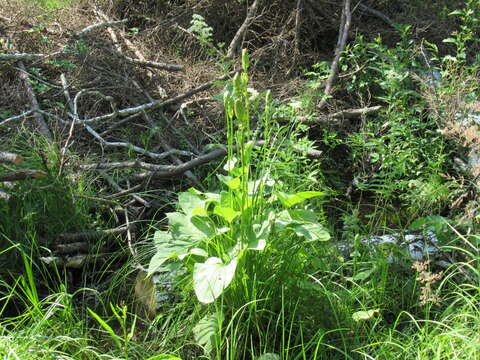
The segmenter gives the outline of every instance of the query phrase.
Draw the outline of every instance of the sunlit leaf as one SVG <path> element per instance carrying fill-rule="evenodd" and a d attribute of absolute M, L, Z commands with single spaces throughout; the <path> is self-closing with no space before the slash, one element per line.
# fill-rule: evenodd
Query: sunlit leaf
<path fill-rule="evenodd" d="M 308 191 L 306 192 L 300 192 L 293 195 L 278 192 L 277 195 L 278 198 L 283 205 L 288 208 L 291 207 L 308 199 L 325 195 L 325 193 L 321 192 Z"/>
<path fill-rule="evenodd" d="M 204 263 L 197 263 L 194 265 L 193 278 L 194 291 L 199 301 L 206 304 L 213 302 L 218 297 L 222 294 L 224 290 L 228 287 L 232 280 L 235 273 L 237 262 L 237 258 L 234 258 L 229 264 L 224 264 L 221 259 L 215 257 L 211 257 Z"/>

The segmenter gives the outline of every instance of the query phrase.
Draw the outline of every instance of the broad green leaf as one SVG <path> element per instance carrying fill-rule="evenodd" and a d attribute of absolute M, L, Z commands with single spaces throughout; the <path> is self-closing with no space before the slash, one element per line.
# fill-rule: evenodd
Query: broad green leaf
<path fill-rule="evenodd" d="M 290 209 L 289 208 L 288 213 L 289 214 L 291 219 L 294 220 L 303 222 L 316 223 L 318 220 L 316 213 L 310 210 L 300 209 Z"/>
<path fill-rule="evenodd" d="M 371 310 L 354 312 L 356 313 L 352 314 L 352 319 L 357 322 L 362 321 L 368 320 L 372 318 L 378 313 L 379 313 L 380 309 L 373 309 Z"/>
<path fill-rule="evenodd" d="M 169 224 L 172 229 L 172 235 L 175 239 L 179 238 L 186 239 L 190 239 L 193 245 L 198 242 L 207 238 L 208 236 L 195 225 L 191 219 L 198 218 L 198 216 L 193 217 L 176 212 L 172 213 L 166 213 L 167 217 L 169 220 Z"/>
<path fill-rule="evenodd" d="M 317 223 L 306 223 L 304 224 L 295 224 L 292 228 L 295 233 L 299 236 L 304 237 L 311 241 L 327 241 L 330 239 L 330 235 L 326 229 L 321 225 Z"/>
<path fill-rule="evenodd" d="M 237 262 L 237 258 L 234 258 L 229 264 L 223 264 L 222 260 L 216 257 L 208 258 L 205 263 L 197 263 L 194 265 L 193 276 L 193 284 L 195 293 L 199 301 L 206 304 L 213 302 L 218 297 L 222 294 L 224 290 L 228 287 L 232 280 L 235 273 Z"/>
<path fill-rule="evenodd" d="M 198 323 L 193 329 L 194 337 L 197 344 L 203 347 L 206 354 L 209 354 L 219 342 L 220 338 L 220 332 L 224 318 L 223 313 L 219 311 L 212 314 L 209 314 L 202 318 Z"/>
<path fill-rule="evenodd" d="M 154 234 L 153 241 L 156 246 L 161 246 L 172 241 L 172 236 L 170 232 L 158 230 Z"/>
<path fill-rule="evenodd" d="M 234 190 L 239 189 L 241 184 L 241 180 L 239 177 L 225 176 L 220 174 L 216 176 L 231 189 Z"/>
<path fill-rule="evenodd" d="M 185 214 L 191 214 L 194 210 L 198 208 L 203 209 L 205 205 L 205 200 L 204 200 L 199 196 L 190 192 L 183 192 L 179 194 L 178 199 L 178 204 Z"/>
<path fill-rule="evenodd" d="M 168 260 L 175 257 L 182 259 L 188 254 L 189 250 L 192 246 L 192 244 L 190 241 L 186 241 L 182 239 L 172 239 L 171 242 L 167 242 L 159 244 L 156 244 L 156 251 L 155 255 L 151 258 L 148 271 L 148 276 L 149 276 L 156 271 Z"/>
<path fill-rule="evenodd" d="M 217 206 L 216 206 L 214 210 L 214 214 L 221 216 L 224 219 L 229 223 L 232 223 L 234 219 L 240 215 L 241 213 L 229 207 L 224 207 L 219 205 Z"/>
<path fill-rule="evenodd" d="M 205 235 L 206 238 L 211 238 L 217 234 L 215 226 L 208 217 L 198 216 L 193 216 L 191 219 L 192 224 L 201 232 Z"/>
<path fill-rule="evenodd" d="M 293 195 L 283 193 L 279 192 L 278 191 L 277 196 L 280 201 L 285 207 L 289 208 L 308 199 L 325 195 L 325 193 L 321 192 L 308 191 L 306 192 L 300 192 Z"/>

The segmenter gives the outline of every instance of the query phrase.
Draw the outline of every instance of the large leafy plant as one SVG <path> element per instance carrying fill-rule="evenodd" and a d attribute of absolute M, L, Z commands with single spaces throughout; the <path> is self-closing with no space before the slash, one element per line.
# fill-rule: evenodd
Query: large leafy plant
<path fill-rule="evenodd" d="M 250 105 L 248 85 L 248 56 L 244 51 L 242 57 L 243 73 L 236 75 L 224 93 L 224 102 L 227 122 L 228 144 L 228 156 L 223 175 L 218 175 L 223 188 L 215 192 L 201 192 L 194 189 L 178 194 L 178 211 L 167 214 L 169 228 L 155 232 L 154 241 L 157 250 L 150 263 L 149 269 L 150 275 L 167 264 L 181 264 L 191 274 L 195 293 L 200 302 L 210 304 L 220 297 L 236 278 L 243 279 L 250 277 L 239 274 L 246 270 L 245 262 L 247 253 L 265 251 L 276 240 L 293 236 L 302 238 L 308 241 L 324 241 L 329 239 L 329 234 L 319 222 L 315 212 L 296 206 L 306 200 L 324 195 L 322 192 L 309 191 L 290 194 L 276 190 L 278 185 L 269 178 L 269 156 L 274 145 L 268 141 L 269 111 L 269 93 L 267 93 L 261 116 L 264 121 L 263 146 L 256 146 L 250 126 Z M 255 150 L 261 154 L 255 157 L 259 163 L 252 164 L 252 154 Z"/>

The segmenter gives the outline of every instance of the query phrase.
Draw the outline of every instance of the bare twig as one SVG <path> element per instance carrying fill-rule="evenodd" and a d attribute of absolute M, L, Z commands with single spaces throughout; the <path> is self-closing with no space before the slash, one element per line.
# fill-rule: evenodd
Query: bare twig
<path fill-rule="evenodd" d="M 157 68 L 158 69 L 172 71 L 182 71 L 185 67 L 182 65 L 168 63 L 158 62 L 146 60 L 142 60 L 129 57 L 124 55 L 125 56 L 121 56 L 128 62 L 137 65 L 147 67 Z"/>
<path fill-rule="evenodd" d="M 227 58 L 232 58 L 236 56 L 238 50 L 241 46 L 241 40 L 246 32 L 248 28 L 255 16 L 259 5 L 262 0 L 255 0 L 248 11 L 245 20 L 237 31 L 228 48 L 227 54 Z"/>
<path fill-rule="evenodd" d="M 35 110 L 30 110 L 21 114 L 10 117 L 0 121 L 0 126 L 3 126 L 10 122 L 24 118 L 25 118 L 35 112 L 33 111 Z"/>
<path fill-rule="evenodd" d="M 32 86 L 30 82 L 29 76 L 25 68 L 23 61 L 18 61 L 17 66 L 22 70 L 18 76 L 23 80 L 30 103 L 31 109 L 35 111 L 40 109 L 37 99 Z M 43 117 L 39 112 L 35 112 L 35 118 L 39 132 L 49 143 L 53 142 L 53 138 L 51 133 Z"/>
<path fill-rule="evenodd" d="M 75 126 L 75 121 L 72 121 L 70 127 L 68 136 L 63 147 L 60 152 L 61 156 L 59 169 L 58 176 L 61 177 L 65 165 L 66 153 L 68 148 L 70 144 L 70 140 L 72 139 Z M 72 112 L 76 112 L 72 102 L 68 89 L 68 84 L 65 76 L 62 72 L 61 77 L 61 81 L 65 98 L 66 98 L 67 104 Z"/>
<path fill-rule="evenodd" d="M 11 163 L 18 166 L 19 165 L 21 165 L 23 161 L 23 157 L 17 154 L 6 152 L 0 152 L 0 162 L 4 162 Z"/>
<path fill-rule="evenodd" d="M 123 19 L 121 20 L 117 20 L 107 21 L 90 25 L 86 27 L 80 31 L 75 34 L 75 37 L 82 37 L 89 33 L 90 32 L 99 28 L 105 27 L 109 27 L 112 25 L 124 24 L 129 20 L 127 19 Z"/>
<path fill-rule="evenodd" d="M 349 30 L 351 23 L 351 12 L 350 10 L 351 0 L 344 0 L 344 4 L 342 12 L 342 18 L 340 27 L 339 32 L 339 36 L 335 53 L 334 59 L 332 63 L 329 76 L 327 80 L 324 93 L 325 97 L 321 100 L 318 106 L 319 110 L 323 108 L 326 104 L 328 96 L 330 96 L 335 81 L 338 74 L 338 70 L 340 57 L 345 48 Z"/>

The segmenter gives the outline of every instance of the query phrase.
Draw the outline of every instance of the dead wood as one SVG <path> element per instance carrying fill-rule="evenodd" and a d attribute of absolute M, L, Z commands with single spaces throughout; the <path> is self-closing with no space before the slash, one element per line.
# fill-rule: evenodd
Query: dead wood
<path fill-rule="evenodd" d="M 21 70 L 19 76 L 24 83 L 26 91 L 30 104 L 32 110 L 35 111 L 34 115 L 39 132 L 49 143 L 53 143 L 53 138 L 51 133 L 46 123 L 44 118 L 41 113 L 37 112 L 40 108 L 39 104 L 32 86 L 27 72 L 23 61 L 18 61 L 17 65 Z"/>
<path fill-rule="evenodd" d="M 0 162 L 5 162 L 13 164 L 18 166 L 22 164 L 23 161 L 23 157 L 17 154 L 6 152 L 0 152 Z"/>
<path fill-rule="evenodd" d="M 54 246 L 55 253 L 62 254 L 71 254 L 81 252 L 87 252 L 89 248 L 89 244 L 86 242 L 73 242 L 75 243 L 62 244 L 58 244 Z"/>
<path fill-rule="evenodd" d="M 82 242 L 94 240 L 98 239 L 105 236 L 111 236 L 120 234 L 124 233 L 128 230 L 128 226 L 125 225 L 123 226 L 111 229 L 100 230 L 96 230 L 74 233 L 66 233 L 60 234 L 56 240 L 56 244 L 68 244 L 78 242 Z"/>
<path fill-rule="evenodd" d="M 332 91 L 336 78 L 338 74 L 338 70 L 340 57 L 345 48 L 349 30 L 351 23 L 351 9 L 350 11 L 351 0 L 344 0 L 344 3 L 342 13 L 342 18 L 339 30 L 339 35 L 335 53 L 334 59 L 332 63 L 329 76 L 326 82 L 324 93 L 324 98 L 319 102 L 318 109 L 320 110 L 326 105 L 327 99 L 330 95 Z"/>
<path fill-rule="evenodd" d="M 262 0 L 255 0 L 248 11 L 245 20 L 237 31 L 228 48 L 227 54 L 227 58 L 233 58 L 238 54 L 238 50 L 241 46 L 241 40 L 246 32 L 249 26 L 253 20 L 256 14 L 259 5 Z"/>
<path fill-rule="evenodd" d="M 118 110 L 116 113 L 111 113 L 90 118 L 86 119 L 79 119 L 78 122 L 86 124 L 106 120 L 112 118 L 116 116 L 123 117 L 127 116 L 144 111 L 168 106 L 173 104 L 178 103 L 198 93 L 206 90 L 210 88 L 217 83 L 228 79 L 240 70 L 236 70 L 230 72 L 227 74 L 218 78 L 207 82 L 195 88 L 164 101 L 160 100 L 156 100 L 140 105 L 128 108 Z"/>
<path fill-rule="evenodd" d="M 19 170 L 19 171 L 0 173 L 0 182 L 7 181 L 17 181 L 31 179 L 35 179 L 42 178 L 46 177 L 47 173 L 43 171 L 39 170 Z"/>

